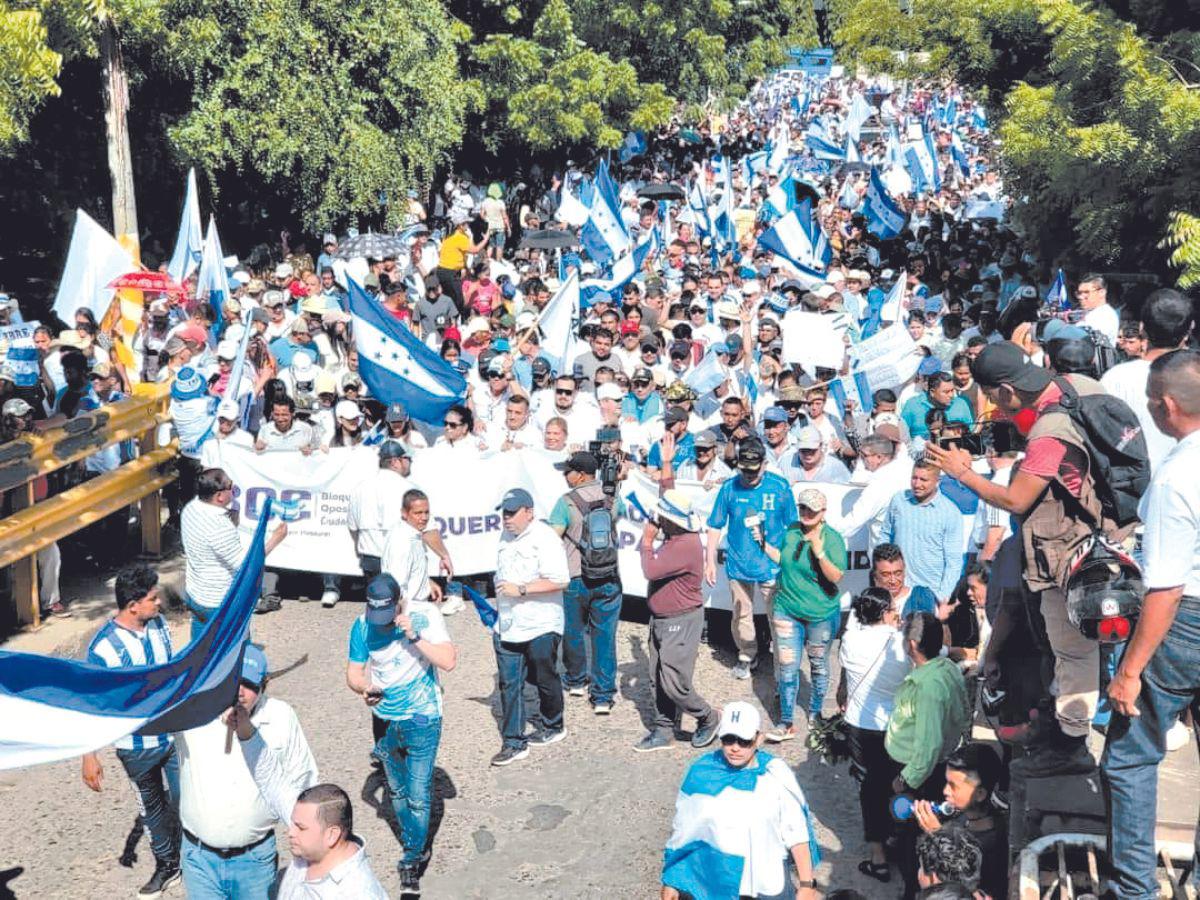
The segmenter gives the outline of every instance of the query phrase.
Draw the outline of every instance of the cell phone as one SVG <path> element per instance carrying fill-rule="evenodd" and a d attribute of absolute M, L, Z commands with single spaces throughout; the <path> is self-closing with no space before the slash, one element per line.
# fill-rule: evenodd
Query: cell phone
<path fill-rule="evenodd" d="M 376 687 L 371 687 L 366 692 L 366 696 L 371 698 L 382 697 L 383 695 L 383 690 Z"/>
<path fill-rule="evenodd" d="M 948 449 L 960 447 L 966 450 L 973 456 L 983 456 L 985 452 L 983 442 L 983 435 L 975 433 L 971 433 L 959 436 L 950 436 L 939 438 L 938 446 L 943 449 Z"/>

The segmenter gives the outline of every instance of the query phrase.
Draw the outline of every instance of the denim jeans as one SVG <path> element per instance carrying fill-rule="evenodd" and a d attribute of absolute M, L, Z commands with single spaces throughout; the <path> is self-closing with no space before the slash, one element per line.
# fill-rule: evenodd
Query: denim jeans
<path fill-rule="evenodd" d="M 811 691 L 809 705 L 809 718 L 818 715 L 821 711 L 829 680 L 828 651 L 840 622 L 840 610 L 823 620 L 805 620 L 792 617 L 776 605 L 771 620 L 774 636 L 781 725 L 785 727 L 794 722 L 794 707 L 800 683 L 801 650 L 807 654 L 810 666 Z"/>
<path fill-rule="evenodd" d="M 240 855 L 226 859 L 194 843 L 185 835 L 183 839 L 182 872 L 186 896 L 190 900 L 261 900 L 268 897 L 277 872 L 278 858 L 275 840 L 273 834 L 262 843 Z"/>
<path fill-rule="evenodd" d="M 523 749 L 527 743 L 525 735 L 525 686 L 527 681 L 536 686 L 539 697 L 539 715 L 530 718 L 535 727 L 557 732 L 563 728 L 563 695 L 562 684 L 557 671 L 557 659 L 560 636 L 553 632 L 540 635 L 527 642 L 502 642 L 497 634 L 492 637 L 497 660 L 499 686 L 501 701 L 501 731 L 505 747 Z"/>
<path fill-rule="evenodd" d="M 117 749 L 117 756 L 136 791 L 140 813 L 149 832 L 152 850 L 156 860 L 175 861 L 179 858 L 181 836 L 178 815 L 180 785 L 179 780 L 179 760 L 172 743 L 155 748 L 139 750 Z"/>
<path fill-rule="evenodd" d="M 1109 814 L 1109 842 L 1114 872 L 1112 883 L 1114 894 L 1120 900 L 1150 900 L 1159 896 L 1156 877 L 1155 832 L 1157 813 L 1157 768 L 1165 753 L 1165 737 L 1183 710 L 1189 707 L 1200 721 L 1200 598 L 1183 597 L 1170 630 L 1142 673 L 1137 717 L 1128 718 L 1114 712 L 1109 728 L 1101 765 Z"/>
<path fill-rule="evenodd" d="M 403 851 L 401 863 L 407 866 L 418 866 L 428 838 L 435 762 L 442 729 L 442 718 L 419 715 L 411 718 L 391 721 L 378 747 L 384 757 L 384 770 L 388 782 L 394 814 L 399 825 Z"/>
<path fill-rule="evenodd" d="M 592 703 L 611 703 L 616 693 L 616 636 L 622 602 L 621 586 L 618 580 L 589 586 L 579 577 L 570 579 L 563 598 L 565 623 L 562 652 L 565 674 L 563 681 L 568 688 L 582 686 L 590 681 L 590 699 Z M 587 640 L 590 636 L 591 665 L 590 680 L 587 668 Z"/>

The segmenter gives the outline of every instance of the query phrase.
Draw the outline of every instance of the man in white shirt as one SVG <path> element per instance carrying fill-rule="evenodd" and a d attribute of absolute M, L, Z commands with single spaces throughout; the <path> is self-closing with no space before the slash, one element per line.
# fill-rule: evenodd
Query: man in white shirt
<path fill-rule="evenodd" d="M 884 425 L 860 442 L 860 454 L 864 467 L 870 475 L 868 481 L 844 519 L 830 522 L 848 542 L 863 528 L 869 528 L 868 553 L 880 543 L 883 520 L 892 497 L 908 489 L 912 472 L 912 458 L 906 453 L 898 453 L 897 440 L 899 433 L 895 426 Z"/>
<path fill-rule="evenodd" d="M 505 494 L 498 508 L 503 517 L 504 531 L 499 544 L 496 572 L 497 632 L 493 639 L 498 668 L 501 699 L 503 748 L 491 760 L 493 766 L 505 766 L 528 756 L 528 745 L 542 746 L 561 741 L 565 736 L 563 717 L 563 687 L 557 668 L 558 650 L 564 628 L 563 592 L 570 580 L 567 556 L 561 538 L 548 524 L 535 518 L 533 499 L 526 489 L 514 488 Z M 525 732 L 524 688 L 528 675 L 539 693 L 539 714 L 533 717 L 535 732 L 527 738 Z"/>
<path fill-rule="evenodd" d="M 381 561 L 388 534 L 402 521 L 402 507 L 404 495 L 414 487 L 409 478 L 412 460 L 406 448 L 399 441 L 387 440 L 380 445 L 378 470 L 358 484 L 351 495 L 347 512 L 347 525 L 354 543 L 364 577 L 369 579 L 382 572 Z"/>
<path fill-rule="evenodd" d="M 1090 274 L 1082 278 L 1076 289 L 1076 297 L 1080 308 L 1084 313 L 1081 323 L 1107 337 L 1113 347 L 1116 346 L 1119 329 L 1119 316 L 1116 310 L 1107 303 L 1106 282 L 1102 275 Z"/>
<path fill-rule="evenodd" d="M 601 417 L 593 396 L 581 394 L 577 380 L 569 375 L 562 375 L 556 379 L 554 387 L 554 404 L 543 403 L 538 412 L 538 418 L 543 430 L 551 418 L 560 417 L 567 423 L 570 445 L 581 448 L 594 438 L 596 430 L 601 426 Z"/>
<path fill-rule="evenodd" d="M 1138 619 L 1107 693 L 1115 713 L 1122 717 L 1113 722 L 1101 763 L 1109 801 L 1109 845 L 1112 849 L 1114 895 L 1123 899 L 1159 896 L 1154 835 L 1157 810 L 1158 765 L 1164 756 L 1167 733 L 1185 710 L 1200 702 L 1200 671 L 1194 637 L 1200 627 L 1200 480 L 1195 475 L 1200 466 L 1200 352 L 1179 349 L 1154 360 L 1147 389 L 1150 411 L 1161 429 L 1179 441 L 1155 471 L 1140 510 L 1145 525 L 1143 578 L 1146 591 Z"/>
<path fill-rule="evenodd" d="M 388 896 L 371 869 L 362 839 L 353 833 L 353 809 L 348 795 L 338 786 L 326 783 L 300 790 L 286 778 L 276 753 L 266 743 L 255 727 L 248 713 L 240 706 L 235 706 L 228 715 L 227 724 L 236 731 L 248 766 L 261 795 L 278 819 L 288 824 L 288 836 L 291 859 L 273 896 L 278 900 L 388 900 Z"/>
<path fill-rule="evenodd" d="M 308 455 L 320 447 L 320 432 L 308 423 L 297 419 L 295 415 L 296 405 L 294 400 L 287 396 L 277 396 L 270 407 L 270 420 L 263 423 L 259 430 L 255 443 L 255 450 L 260 453 L 267 450 L 284 449 L 298 450 L 304 455 Z"/>
<path fill-rule="evenodd" d="M 531 418 L 528 396 L 514 393 L 506 402 L 503 421 L 492 422 L 487 431 L 487 444 L 489 449 L 493 451 L 517 450 L 532 447 L 541 447 L 543 442 L 543 434 Z"/>
<path fill-rule="evenodd" d="M 847 467 L 827 450 L 821 432 L 813 426 L 808 426 L 802 429 L 796 441 L 796 452 L 783 460 L 780 470 L 790 483 L 803 482 L 818 482 L 836 484 L 847 484 L 850 479 L 850 473 Z"/>
<path fill-rule="evenodd" d="M 241 564 L 246 552 L 230 513 L 234 492 L 233 482 L 222 468 L 212 468 L 202 471 L 196 482 L 197 495 L 184 508 L 181 514 L 181 541 L 185 556 L 185 603 L 192 613 L 191 638 L 195 638 L 223 601 Z M 263 570 L 263 597 L 255 611 L 262 612 L 274 611 L 280 607 L 277 587 L 279 575 L 275 572 Z M 268 555 L 287 537 L 287 522 L 280 522 L 267 539 L 264 552 Z"/>
<path fill-rule="evenodd" d="M 182 867 L 185 888 L 188 898 L 207 900 L 266 897 L 274 881 L 278 862 L 274 831 L 277 815 L 262 797 L 244 754 L 226 751 L 233 730 L 224 716 L 174 736 L 180 760 L 180 816 L 183 834 Z M 267 672 L 266 655 L 254 644 L 245 645 L 237 705 L 243 708 L 282 770 L 282 782 L 300 792 L 318 782 L 317 766 L 294 711 L 287 703 L 264 695 Z"/>
<path fill-rule="evenodd" d="M 1172 289 L 1159 289 L 1150 294 L 1144 302 L 1141 315 L 1142 325 L 1147 344 L 1146 355 L 1114 366 L 1101 376 L 1101 384 L 1108 393 L 1126 402 L 1138 417 L 1147 446 L 1152 473 L 1159 466 L 1176 443 L 1175 439 L 1164 433 L 1155 423 L 1148 406 L 1146 391 L 1151 364 L 1154 360 L 1183 345 L 1192 327 L 1193 318 L 1191 301 Z"/>

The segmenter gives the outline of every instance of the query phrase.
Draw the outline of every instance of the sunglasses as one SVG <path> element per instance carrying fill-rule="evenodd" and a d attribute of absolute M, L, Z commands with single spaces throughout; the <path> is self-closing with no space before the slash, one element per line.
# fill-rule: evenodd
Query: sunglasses
<path fill-rule="evenodd" d="M 562 389 L 556 388 L 555 391 L 556 395 L 569 396 L 573 395 L 575 391 L 572 389 Z"/>
<path fill-rule="evenodd" d="M 715 453 L 715 447 L 695 447 L 695 451 L 697 455 L 702 454 Z"/>
<path fill-rule="evenodd" d="M 739 748 L 748 749 L 756 742 L 754 738 L 747 739 L 728 734 L 721 736 L 720 740 L 722 745 L 728 747 L 736 744 Z"/>
<path fill-rule="evenodd" d="M 461 421 L 455 421 L 445 420 L 443 423 L 445 427 L 449 428 L 453 428 L 462 427 L 465 423 Z"/>
<path fill-rule="evenodd" d="M 650 383 L 649 381 L 640 380 L 636 380 L 632 382 L 633 387 L 637 388 L 648 387 Z"/>

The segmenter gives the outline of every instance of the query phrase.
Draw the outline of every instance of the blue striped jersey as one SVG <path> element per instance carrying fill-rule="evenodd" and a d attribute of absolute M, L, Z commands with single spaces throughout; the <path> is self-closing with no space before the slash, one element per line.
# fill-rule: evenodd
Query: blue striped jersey
<path fill-rule="evenodd" d="M 173 654 L 169 626 L 161 615 L 147 622 L 144 632 L 140 634 L 120 625 L 114 620 L 109 620 L 97 633 L 88 646 L 87 661 L 92 664 L 113 668 L 162 664 L 168 662 Z M 133 734 L 114 742 L 114 748 L 134 751 L 159 747 L 171 741 L 170 735 L 144 736 Z"/>

